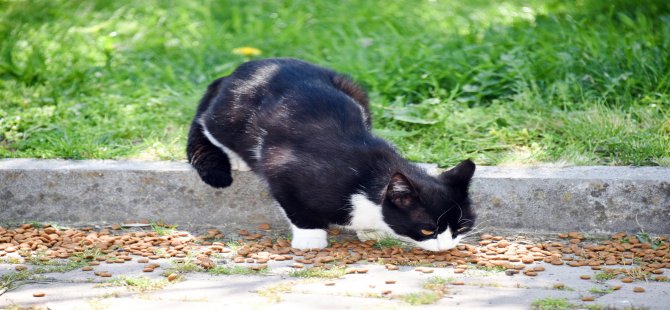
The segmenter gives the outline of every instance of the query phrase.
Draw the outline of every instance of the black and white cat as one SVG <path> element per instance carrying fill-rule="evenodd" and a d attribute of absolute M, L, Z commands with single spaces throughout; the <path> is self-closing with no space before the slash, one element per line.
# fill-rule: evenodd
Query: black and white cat
<path fill-rule="evenodd" d="M 469 206 L 468 187 L 476 166 L 469 159 L 435 177 L 400 156 L 389 143 L 370 134 L 371 122 L 366 93 L 347 77 L 327 69 L 294 59 L 267 59 L 244 63 L 230 75 L 215 80 L 202 98 L 189 133 L 187 149 L 188 160 L 197 171 L 204 182 L 214 187 L 228 187 L 232 182 L 231 169 L 252 170 L 267 180 L 271 192 L 290 221 L 293 233 L 291 245 L 295 248 L 322 248 L 327 246 L 327 229 L 332 223 L 361 232 L 376 231 L 413 243 L 424 249 L 439 251 L 453 248 L 474 225 L 475 215 Z"/>

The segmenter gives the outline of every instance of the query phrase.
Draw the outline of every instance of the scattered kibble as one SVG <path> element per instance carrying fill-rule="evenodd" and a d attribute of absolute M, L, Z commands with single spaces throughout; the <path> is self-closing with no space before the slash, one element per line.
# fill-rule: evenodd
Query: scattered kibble
<path fill-rule="evenodd" d="M 372 241 L 332 241 L 330 248 L 302 250 L 292 248 L 290 241 L 284 238 L 274 240 L 255 231 L 241 230 L 239 244 L 233 249 L 216 239 L 224 236 L 218 229 L 208 229 L 206 236 L 196 237 L 187 232 L 177 231 L 168 235 L 161 235 L 152 231 L 129 231 L 115 228 L 97 230 L 90 227 L 78 229 L 62 229 L 46 225 L 41 228 L 26 224 L 14 229 L 0 228 L 0 255 L 24 256 L 25 261 L 32 260 L 47 261 L 58 258 L 85 259 L 89 266 L 112 264 L 136 261 L 141 264 L 148 264 L 141 270 L 152 273 L 159 265 L 148 265 L 150 261 L 170 258 L 183 261 L 192 257 L 197 265 L 205 269 L 213 268 L 217 263 L 209 256 L 219 253 L 237 252 L 226 258 L 240 264 L 254 264 L 247 268 L 265 268 L 270 261 L 294 261 L 293 266 L 303 266 L 326 267 L 335 265 L 345 267 L 361 261 L 374 262 L 383 261 L 387 270 L 399 270 L 401 266 L 430 266 L 416 268 L 417 272 L 432 273 L 435 267 L 442 268 L 454 265 L 453 273 L 462 273 L 469 268 L 503 268 L 508 275 L 513 275 L 521 270 L 528 276 L 535 276 L 546 269 L 541 266 L 534 266 L 537 262 L 561 266 L 566 264 L 575 268 L 587 267 L 621 277 L 623 283 L 629 283 L 646 278 L 657 281 L 668 281 L 667 277 L 663 275 L 665 268 L 670 268 L 670 245 L 667 238 L 656 238 L 653 247 L 649 241 L 643 242 L 634 235 L 623 233 L 613 234 L 611 239 L 598 242 L 586 240 L 581 232 L 572 232 L 559 234 L 557 241 L 539 242 L 515 242 L 500 236 L 484 234 L 473 245 L 463 244 L 444 252 L 433 252 L 417 248 L 408 249 L 400 246 L 380 248 Z M 365 268 L 346 268 L 351 273 L 367 273 Z M 258 226 L 259 232 L 273 228 L 267 222 Z M 329 235 L 340 235 L 339 229 L 329 229 Z M 609 267 L 612 265 L 632 265 L 626 268 Z M 83 267 L 82 271 L 92 271 L 91 267 Z M 15 269 L 21 271 L 26 266 L 20 265 Z M 89 254 L 91 249 L 95 249 L 95 254 Z M 100 272 L 99 276 L 112 274 Z"/>
<path fill-rule="evenodd" d="M 32 294 L 34 298 L 35 297 L 43 297 L 47 295 L 43 292 L 36 292 Z"/>
<path fill-rule="evenodd" d="M 641 293 L 645 292 L 645 289 L 641 287 L 634 287 L 633 290 L 633 292 L 637 293 Z"/>
<path fill-rule="evenodd" d="M 175 273 L 172 273 L 168 275 L 167 280 L 171 282 L 177 279 L 178 277 L 179 276 Z"/>

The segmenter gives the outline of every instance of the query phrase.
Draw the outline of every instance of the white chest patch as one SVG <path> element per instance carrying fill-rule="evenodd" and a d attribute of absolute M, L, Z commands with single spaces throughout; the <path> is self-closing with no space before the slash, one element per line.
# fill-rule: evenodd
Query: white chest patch
<path fill-rule="evenodd" d="M 392 229 L 384 222 L 382 212 L 382 206 L 371 201 L 363 194 L 353 194 L 350 199 L 353 210 L 352 210 L 350 223 L 344 227 L 354 230 L 377 230 L 393 234 Z"/>

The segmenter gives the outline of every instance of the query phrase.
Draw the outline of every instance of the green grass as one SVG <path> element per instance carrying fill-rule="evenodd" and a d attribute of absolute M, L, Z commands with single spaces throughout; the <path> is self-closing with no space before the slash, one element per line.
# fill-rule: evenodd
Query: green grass
<path fill-rule="evenodd" d="M 437 301 L 443 297 L 439 294 L 434 292 L 421 292 L 417 293 L 412 293 L 401 296 L 401 300 L 411 305 L 422 305 L 433 304 L 437 302 Z"/>
<path fill-rule="evenodd" d="M 345 267 L 334 267 L 330 269 L 327 269 L 319 267 L 307 267 L 309 268 L 300 269 L 291 271 L 288 275 L 292 277 L 303 278 L 339 278 L 345 275 Z"/>
<path fill-rule="evenodd" d="M 559 162 L 583 164 L 670 166 L 670 2 L 663 0 L 563 1 L 557 0 L 463 1 L 263 1 L 103 1 L 21 0 L 0 2 L 0 122 L 0 157 L 184 159 L 185 136 L 198 99 L 212 79 L 230 73 L 237 65 L 251 58 L 234 54 L 232 49 L 246 45 L 261 49 L 263 57 L 299 57 L 350 74 L 369 90 L 376 133 L 391 140 L 409 159 L 447 166 L 469 157 L 481 164 Z"/>
<path fill-rule="evenodd" d="M 574 307 L 567 299 L 563 298 L 546 298 L 542 299 L 536 300 L 531 304 L 531 308 L 537 310 L 554 310 L 573 309 Z"/>
<path fill-rule="evenodd" d="M 141 276 L 135 277 L 123 276 L 119 276 L 110 280 L 102 286 L 123 286 L 130 290 L 142 292 L 149 291 L 157 290 L 161 289 L 170 282 L 166 279 L 152 279 L 145 277 Z"/>
<path fill-rule="evenodd" d="M 406 246 L 406 243 L 398 239 L 391 237 L 387 237 L 389 236 L 383 238 L 376 241 L 372 246 L 378 249 L 383 249 L 397 247 L 401 247 Z"/>
<path fill-rule="evenodd" d="M 600 288 L 594 287 L 590 289 L 589 288 L 589 292 L 593 294 L 600 295 L 605 295 L 614 292 L 614 289 L 612 288 Z"/>
<path fill-rule="evenodd" d="M 161 236 L 165 236 L 172 235 L 175 231 L 177 226 L 167 225 L 159 223 L 153 222 L 150 225 L 151 229 L 159 235 Z"/>
<path fill-rule="evenodd" d="M 254 270 L 247 267 L 239 266 L 216 266 L 208 271 L 209 274 L 216 275 L 253 275 L 264 274 L 268 272 L 268 268 L 263 268 L 259 270 Z"/>
<path fill-rule="evenodd" d="M 617 276 L 615 273 L 607 272 L 602 271 L 604 272 L 599 272 L 595 274 L 594 278 L 598 281 L 605 281 L 617 278 Z"/>

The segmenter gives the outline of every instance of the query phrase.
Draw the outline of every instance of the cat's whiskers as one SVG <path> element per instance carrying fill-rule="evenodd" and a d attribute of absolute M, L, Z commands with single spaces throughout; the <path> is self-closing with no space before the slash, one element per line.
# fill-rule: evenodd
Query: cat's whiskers
<path fill-rule="evenodd" d="M 462 239 L 465 239 L 474 236 L 479 233 L 483 231 L 485 227 L 483 227 L 481 226 L 487 222 L 489 222 L 492 220 L 486 220 L 488 221 L 484 221 L 480 222 L 472 228 L 472 230 L 465 234 Z"/>

